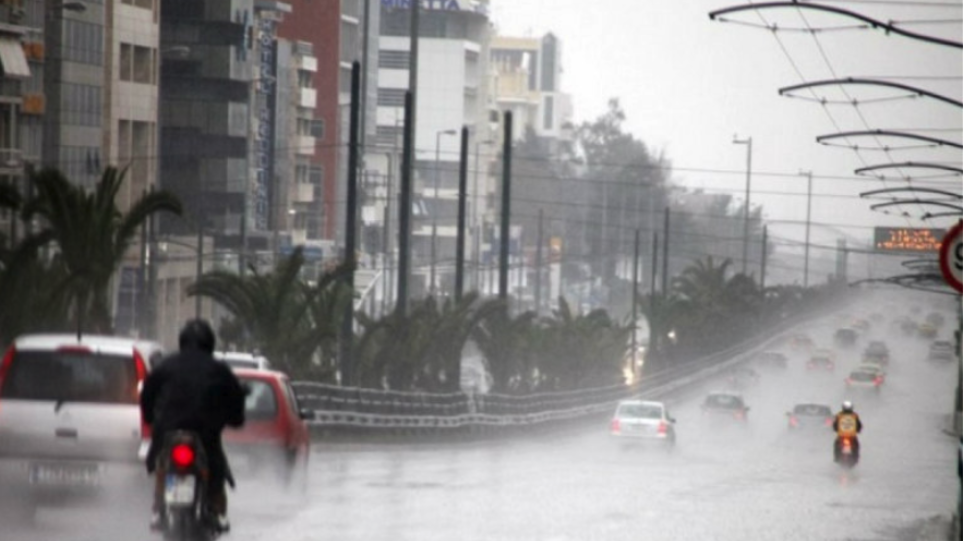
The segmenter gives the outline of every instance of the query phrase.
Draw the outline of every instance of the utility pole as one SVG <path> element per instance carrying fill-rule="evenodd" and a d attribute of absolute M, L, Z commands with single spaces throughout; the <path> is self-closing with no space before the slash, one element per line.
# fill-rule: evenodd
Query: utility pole
<path fill-rule="evenodd" d="M 203 274 L 203 257 L 204 253 L 203 244 L 204 240 L 203 233 L 203 225 L 202 218 L 198 216 L 197 223 L 197 237 L 196 256 L 195 283 L 199 282 Z M 202 295 L 195 295 L 195 318 L 200 320 L 202 309 Z"/>
<path fill-rule="evenodd" d="M 663 268 L 662 277 L 662 290 L 664 295 L 668 295 L 669 279 L 669 254 L 670 232 L 670 208 L 666 206 L 664 214 L 664 226 L 663 255 L 662 264 Z"/>
<path fill-rule="evenodd" d="M 658 231 L 653 231 L 652 257 L 651 255 L 652 264 L 650 282 L 650 295 L 654 297 L 656 292 L 659 251 L 659 236 Z"/>
<path fill-rule="evenodd" d="M 503 174 L 500 243 L 499 298 L 506 301 L 508 297 L 508 280 L 510 249 L 510 220 L 512 141 L 512 124 L 513 116 L 511 111 L 505 111 L 504 117 L 503 166 Z"/>
<path fill-rule="evenodd" d="M 763 229 L 761 252 L 761 268 L 760 287 L 760 291 L 765 289 L 766 276 L 767 256 L 768 227 L 768 226 L 764 224 Z"/>
<path fill-rule="evenodd" d="M 360 110 L 360 85 L 361 67 L 360 62 L 355 61 L 352 66 L 352 77 L 348 153 L 347 202 L 344 263 L 350 266 L 345 278 L 345 285 L 352 294 L 352 300 L 345 305 L 339 342 L 341 386 L 351 386 L 351 378 L 354 331 L 354 273 L 356 248 L 358 183 Z"/>
<path fill-rule="evenodd" d="M 537 242 L 536 250 L 535 277 L 534 283 L 535 291 L 534 297 L 535 305 L 535 311 L 536 315 L 540 315 L 542 304 L 542 272 L 543 250 L 543 209 L 539 208 L 538 217 Z"/>
<path fill-rule="evenodd" d="M 393 187 L 393 153 L 386 153 L 387 161 L 387 168 L 386 189 L 385 204 L 383 216 L 383 273 L 382 313 L 386 313 L 389 300 L 391 261 L 392 254 L 390 229 L 391 217 L 390 209 L 392 200 L 394 196 Z"/>
<path fill-rule="evenodd" d="M 632 298 L 632 321 L 631 354 L 632 370 L 634 375 L 637 369 L 637 355 L 638 349 L 637 342 L 638 300 L 639 278 L 640 236 L 640 230 L 636 227 L 634 239 L 633 275 Z"/>
<path fill-rule="evenodd" d="M 405 96 L 402 160 L 401 175 L 398 242 L 399 247 L 396 310 L 401 317 L 406 316 L 408 297 L 408 286 L 410 275 L 410 244 L 411 230 L 410 223 L 412 198 L 413 154 L 413 94 L 409 89 Z"/>
<path fill-rule="evenodd" d="M 746 177 L 745 200 L 744 217 L 743 240 L 742 269 L 743 274 L 747 273 L 748 257 L 749 235 L 750 211 L 751 178 L 752 150 L 752 137 L 742 140 L 734 137 L 733 144 L 743 144 L 747 145 L 747 160 Z"/>
<path fill-rule="evenodd" d="M 456 250 L 455 297 L 456 303 L 461 300 L 464 288 L 464 275 L 466 228 L 467 183 L 469 131 L 467 126 L 463 126 L 461 134 L 459 173 L 458 208 Z"/>
<path fill-rule="evenodd" d="M 804 277 L 803 284 L 804 288 L 808 288 L 809 270 L 810 244 L 811 213 L 812 191 L 812 171 L 808 171 L 804 173 L 808 177 L 807 188 L 807 201 L 806 222 L 804 252 Z"/>

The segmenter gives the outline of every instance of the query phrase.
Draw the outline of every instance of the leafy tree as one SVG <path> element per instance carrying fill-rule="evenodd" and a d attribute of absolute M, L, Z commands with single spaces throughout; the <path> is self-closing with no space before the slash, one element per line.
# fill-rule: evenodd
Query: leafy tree
<path fill-rule="evenodd" d="M 122 264 L 141 227 L 152 214 L 165 211 L 180 215 L 182 207 L 178 198 L 167 191 L 152 192 L 139 198 L 125 215 L 117 208 L 116 199 L 124 180 L 125 171 L 111 167 L 106 169 L 92 192 L 72 183 L 59 170 L 48 168 L 31 175 L 35 196 L 26 202 L 22 210 L 22 217 L 25 222 L 39 216 L 43 224 L 39 232 L 31 234 L 25 242 L 29 245 L 42 246 L 52 243 L 56 249 L 55 259 L 63 268 L 63 274 L 52 276 L 57 279 L 48 286 L 53 297 L 62 296 L 72 309 L 72 318 L 78 332 L 86 330 L 109 334 L 112 330 L 110 291 L 111 279 Z"/>

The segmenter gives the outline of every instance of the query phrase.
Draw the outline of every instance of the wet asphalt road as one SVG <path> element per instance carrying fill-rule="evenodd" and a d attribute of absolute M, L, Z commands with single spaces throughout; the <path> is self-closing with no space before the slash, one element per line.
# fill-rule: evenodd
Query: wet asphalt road
<path fill-rule="evenodd" d="M 883 327 L 874 333 L 889 342 L 893 359 L 887 382 L 878 396 L 850 396 L 844 392 L 843 377 L 857 362 L 861 347 L 841 354 L 835 375 L 805 374 L 802 355 L 794 356 L 786 373 L 764 372 L 759 386 L 744 391 L 750 410 L 748 427 L 719 427 L 702 418 L 698 405 L 707 390 L 725 387 L 718 381 L 667 401 L 677 423 L 678 445 L 671 453 L 659 448 L 623 449 L 608 437 L 606 423 L 506 440 L 428 445 L 315 444 L 306 496 L 287 495 L 262 482 L 244 479 L 232 499 L 233 532 L 225 539 L 237 541 L 300 540 L 376 541 L 527 540 L 914 540 L 927 518 L 950 514 L 957 496 L 955 441 L 944 433 L 955 383 L 955 367 L 925 362 L 927 342 L 916 338 L 900 339 Z M 92 513 L 42 509 L 33 531 L 0 530 L 2 541 L 160 539 L 145 533 L 146 512 L 135 496 L 119 507 Z M 836 409 L 845 396 L 853 398 L 866 426 L 862 438 L 863 459 L 855 470 L 846 474 L 831 462 L 831 430 L 795 434 L 787 431 L 785 412 L 798 401 L 824 402 Z M 819 345 L 828 344 L 835 325 L 831 318 L 807 329 Z"/>

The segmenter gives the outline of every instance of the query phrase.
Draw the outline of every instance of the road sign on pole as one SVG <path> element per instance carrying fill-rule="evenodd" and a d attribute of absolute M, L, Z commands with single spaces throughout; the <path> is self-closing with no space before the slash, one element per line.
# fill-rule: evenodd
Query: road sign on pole
<path fill-rule="evenodd" d="M 941 245 L 939 258 L 941 271 L 945 281 L 954 289 L 963 295 L 963 220 L 951 229 L 947 233 L 944 237 Z"/>

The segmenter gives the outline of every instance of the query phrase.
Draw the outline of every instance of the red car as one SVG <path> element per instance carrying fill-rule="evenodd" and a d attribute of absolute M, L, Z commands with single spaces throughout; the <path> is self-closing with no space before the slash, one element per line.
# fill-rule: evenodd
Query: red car
<path fill-rule="evenodd" d="M 245 424 L 241 429 L 224 431 L 225 446 L 233 472 L 237 478 L 264 473 L 274 473 L 288 486 L 305 483 L 310 449 L 310 436 L 305 420 L 307 413 L 300 411 L 296 397 L 286 375 L 276 371 L 248 369 L 234 369 L 235 374 L 249 390 L 245 407 Z"/>

